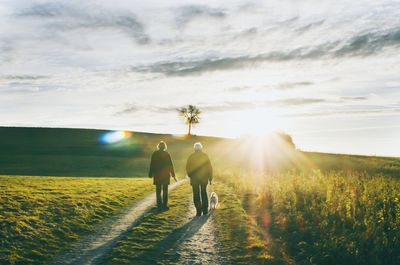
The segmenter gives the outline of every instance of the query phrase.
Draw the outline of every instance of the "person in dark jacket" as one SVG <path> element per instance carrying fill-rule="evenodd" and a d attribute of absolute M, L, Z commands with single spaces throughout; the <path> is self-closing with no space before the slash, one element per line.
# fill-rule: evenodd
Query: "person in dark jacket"
<path fill-rule="evenodd" d="M 168 186 L 170 183 L 170 179 L 171 175 L 176 181 L 175 175 L 174 168 L 170 154 L 165 150 L 167 150 L 167 146 L 165 142 L 161 141 L 157 146 L 158 150 L 157 150 L 152 154 L 151 159 L 149 173 L 149 177 L 154 179 L 152 184 L 156 185 L 156 194 L 157 206 L 159 209 L 163 209 L 168 210 Z M 161 192 L 163 193 L 161 198 Z"/>
<path fill-rule="evenodd" d="M 207 187 L 208 183 L 212 184 L 211 183 L 213 176 L 213 169 L 208 155 L 203 152 L 202 149 L 203 148 L 201 143 L 195 143 L 194 148 L 195 152 L 189 156 L 186 166 L 187 175 L 189 176 L 193 191 L 193 201 L 197 211 L 196 215 L 201 217 L 201 214 L 206 215 L 208 212 L 208 204 Z"/>

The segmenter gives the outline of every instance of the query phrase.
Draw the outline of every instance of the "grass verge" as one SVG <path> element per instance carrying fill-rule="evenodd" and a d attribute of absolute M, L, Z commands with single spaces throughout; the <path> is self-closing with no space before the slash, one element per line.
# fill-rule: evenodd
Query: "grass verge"
<path fill-rule="evenodd" d="M 154 189 L 150 179 L 88 178 L 56 177 L 32 177 L 0 176 L 0 264 L 42 264 L 56 253 L 66 249 L 81 236 L 93 231 L 96 224 L 116 213 L 120 209 L 143 197 Z"/>

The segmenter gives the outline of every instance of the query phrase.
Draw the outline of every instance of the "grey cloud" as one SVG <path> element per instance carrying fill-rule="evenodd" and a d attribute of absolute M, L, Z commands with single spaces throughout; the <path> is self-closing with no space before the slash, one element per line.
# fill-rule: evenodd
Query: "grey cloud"
<path fill-rule="evenodd" d="M 41 18 L 41 20 L 47 28 L 55 31 L 66 30 L 71 30 L 83 28 L 93 29 L 110 28 L 119 30 L 132 37 L 138 44 L 147 44 L 150 40 L 149 36 L 146 34 L 144 25 L 136 18 L 135 14 L 126 11 L 114 12 L 102 9 L 97 6 L 93 7 L 84 5 L 77 7 L 71 5 L 58 3 L 46 3 L 44 4 L 35 4 L 23 10 L 17 14 L 18 17 L 35 18 Z"/>
<path fill-rule="evenodd" d="M 304 105 L 308 105 L 322 103 L 329 103 L 333 102 L 326 99 L 318 98 L 292 98 L 288 99 L 281 99 L 268 101 L 254 102 L 225 102 L 221 104 L 211 105 L 199 104 L 200 109 L 212 112 L 231 111 L 257 108 L 268 107 L 292 107 Z"/>
<path fill-rule="evenodd" d="M 29 7 L 23 9 L 19 12 L 18 13 L 19 16 L 42 17 L 47 18 L 52 17 L 56 17 L 65 16 L 73 14 L 78 10 L 70 6 L 59 3 L 54 3 L 48 2 L 50 3 L 35 4 Z"/>
<path fill-rule="evenodd" d="M 194 59 L 163 61 L 148 65 L 141 65 L 132 67 L 131 71 L 144 72 L 160 73 L 168 76 L 178 76 L 199 75 L 207 72 L 229 70 L 237 69 L 254 66 L 266 62 L 271 62 L 297 60 L 307 60 L 331 58 L 340 58 L 346 56 L 368 56 L 378 52 L 385 47 L 396 46 L 400 45 L 400 29 L 394 29 L 386 33 L 371 33 L 354 36 L 351 39 L 333 42 L 329 42 L 315 46 L 306 46 L 287 51 L 275 51 L 254 55 L 246 55 L 234 57 L 216 57 L 202 58 L 195 60 Z"/>
<path fill-rule="evenodd" d="M 210 105 L 200 106 L 200 109 L 211 112 L 231 111 L 232 111 L 255 108 L 257 105 L 256 103 L 250 102 L 224 102 L 226 103 L 215 105 Z"/>
<path fill-rule="evenodd" d="M 150 65 L 142 66 L 135 66 L 131 68 L 132 71 L 143 72 L 161 73 L 167 76 L 177 76 L 198 75 L 206 72 L 215 71 L 237 69 L 257 65 L 264 62 L 271 61 L 285 61 L 297 59 L 309 59 L 320 58 L 326 55 L 326 51 L 330 45 L 314 48 L 310 50 L 309 48 L 301 48 L 288 52 L 283 52 L 277 51 L 264 54 L 254 55 L 248 55 L 235 57 L 215 58 L 207 58 L 196 60 L 179 61 L 161 62 Z"/>
<path fill-rule="evenodd" d="M 130 104 L 130 105 L 121 110 L 116 112 L 112 115 L 117 116 L 128 114 L 130 114 L 141 110 L 142 109 L 138 106 L 134 104 Z"/>
<path fill-rule="evenodd" d="M 244 91 L 250 89 L 250 87 L 246 86 L 234 86 L 236 87 L 231 87 L 223 89 L 226 91 L 235 92 L 237 92 Z"/>
<path fill-rule="evenodd" d="M 320 21 L 316 21 L 306 24 L 307 25 L 302 25 L 296 28 L 295 31 L 300 32 L 298 33 L 303 33 L 307 31 L 315 28 L 324 24 L 325 20 L 318 20 Z"/>
<path fill-rule="evenodd" d="M 343 56 L 347 55 L 358 56 L 365 56 L 373 54 L 380 51 L 385 47 L 392 46 L 396 46 L 400 45 L 400 28 L 395 29 L 387 32 L 380 33 L 374 32 L 370 32 L 354 36 L 335 52 L 335 56 Z"/>
<path fill-rule="evenodd" d="M 293 82 L 283 83 L 278 85 L 277 88 L 281 90 L 286 90 L 293 89 L 299 87 L 306 86 L 310 86 L 314 84 L 313 82 L 307 81 L 304 81 L 300 82 Z"/>
<path fill-rule="evenodd" d="M 5 86 L 0 86 L 0 91 L 3 92 L 18 94 L 19 93 L 35 93 L 48 91 L 54 89 L 54 87 L 45 85 L 40 85 L 30 82 L 28 82 L 32 80 L 35 81 L 34 79 L 28 79 L 24 80 L 21 80 L 13 81 L 9 83 Z"/>
<path fill-rule="evenodd" d="M 346 97 L 341 97 L 342 100 L 359 101 L 366 100 L 369 98 L 365 96 L 344 96 Z"/>
<path fill-rule="evenodd" d="M 119 116 L 134 113 L 140 111 L 146 111 L 158 113 L 163 112 L 177 112 L 178 108 L 179 107 L 173 106 L 164 107 L 150 106 L 141 106 L 137 104 L 130 104 L 123 108 L 122 110 L 118 111 L 113 114 L 115 116 Z"/>
<path fill-rule="evenodd" d="M 7 63 L 8 63 L 12 61 L 12 57 L 11 55 L 14 49 L 12 42 L 13 41 L 3 39 L 3 41 L 0 37 L 0 62 Z"/>
<path fill-rule="evenodd" d="M 199 5 L 192 5 L 188 6 L 185 6 L 180 8 L 176 19 L 176 23 L 178 27 L 183 27 L 189 23 L 191 21 L 196 18 L 201 17 L 205 17 L 221 19 L 225 17 L 226 15 L 225 11 L 221 9 L 208 7 L 209 6 Z"/>
<path fill-rule="evenodd" d="M 289 99 L 278 100 L 276 101 L 272 101 L 268 103 L 265 104 L 269 105 L 267 104 L 286 106 L 292 106 L 309 105 L 311 104 L 332 102 L 325 99 L 319 98 L 291 98 Z"/>
<path fill-rule="evenodd" d="M 36 80 L 49 78 L 49 76 L 41 75 L 7 75 L 7 76 L 0 77 L 7 80 Z"/>

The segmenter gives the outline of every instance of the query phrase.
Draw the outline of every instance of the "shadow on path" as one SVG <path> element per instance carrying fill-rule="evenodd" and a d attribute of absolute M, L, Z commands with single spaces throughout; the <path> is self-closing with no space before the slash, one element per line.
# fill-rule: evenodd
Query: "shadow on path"
<path fill-rule="evenodd" d="M 211 215 L 205 215 L 207 216 L 195 217 L 188 222 L 182 226 L 173 230 L 170 234 L 158 243 L 152 249 L 147 251 L 142 255 L 135 260 L 135 264 L 162 264 L 166 261 L 168 264 L 175 263 L 179 260 L 180 256 L 178 252 L 178 248 L 184 241 L 189 239 L 193 237 L 203 226 L 209 219 Z"/>
<path fill-rule="evenodd" d="M 55 257 L 53 261 L 49 263 L 53 265 L 74 264 L 74 265 L 83 264 L 95 264 L 99 263 L 104 255 L 111 250 L 116 243 L 125 236 L 125 233 L 140 222 L 144 214 L 150 211 L 155 204 L 155 193 L 152 193 L 140 201 L 127 208 L 117 215 L 107 220 L 98 226 L 95 232 L 84 237 L 77 241 L 72 249 L 61 254 Z M 187 180 L 181 180 L 169 186 L 169 190 L 173 190 Z"/>

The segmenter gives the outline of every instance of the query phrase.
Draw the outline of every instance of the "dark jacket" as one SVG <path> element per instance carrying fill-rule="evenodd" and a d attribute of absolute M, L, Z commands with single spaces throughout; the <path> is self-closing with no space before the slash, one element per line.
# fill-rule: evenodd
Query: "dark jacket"
<path fill-rule="evenodd" d="M 160 150 L 156 150 L 152 155 L 150 165 L 149 173 L 149 177 L 153 177 L 154 179 L 153 184 L 157 185 L 158 184 L 170 184 L 170 176 L 175 177 L 174 167 L 169 153 L 166 151 Z"/>
<path fill-rule="evenodd" d="M 204 185 L 208 183 L 208 181 L 211 181 L 213 177 L 213 169 L 211 165 L 208 155 L 201 151 L 195 151 L 194 153 L 190 155 L 187 161 L 186 168 L 187 174 L 191 180 L 191 184 L 194 185 L 202 184 Z"/>

